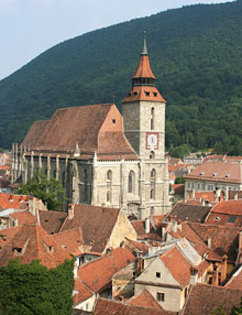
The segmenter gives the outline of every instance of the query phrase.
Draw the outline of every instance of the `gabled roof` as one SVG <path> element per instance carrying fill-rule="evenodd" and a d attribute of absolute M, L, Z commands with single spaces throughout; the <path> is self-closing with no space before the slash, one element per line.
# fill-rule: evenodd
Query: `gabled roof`
<path fill-rule="evenodd" d="M 0 265 L 3 266 L 7 265 L 9 260 L 18 258 L 21 263 L 30 263 L 34 260 L 40 260 L 40 263 L 48 268 L 54 268 L 60 264 L 64 263 L 65 259 L 71 259 L 71 258 L 60 245 L 55 242 L 47 233 L 41 226 L 36 223 L 31 225 L 27 224 L 23 225 L 12 238 L 3 248 L 0 252 Z"/>
<path fill-rule="evenodd" d="M 235 262 L 237 255 L 238 240 L 240 229 L 235 227 L 230 227 L 219 225 L 204 224 L 194 223 L 188 223 L 196 233 L 206 242 L 211 237 L 211 248 L 213 249 L 209 254 L 208 259 L 215 260 L 220 256 L 220 260 L 225 253 L 228 257 L 228 262 Z"/>
<path fill-rule="evenodd" d="M 120 247 L 113 250 L 109 253 L 100 258 L 97 259 L 85 265 L 81 266 L 78 272 L 78 276 L 92 291 L 97 293 L 103 291 L 111 285 L 112 276 L 117 272 L 135 260 L 135 257 L 128 248 L 122 248 Z"/>
<path fill-rule="evenodd" d="M 22 143 L 23 148 L 25 146 L 31 145 L 29 146 L 31 146 L 35 145 L 37 141 L 38 141 L 49 121 L 50 120 L 43 120 L 41 121 L 35 121 L 32 125 L 24 139 Z"/>
<path fill-rule="evenodd" d="M 232 200 L 226 201 L 224 200 L 222 201 L 214 207 L 212 208 L 211 213 L 218 213 L 237 216 L 242 216 L 242 200 Z"/>
<path fill-rule="evenodd" d="M 126 304 L 102 298 L 99 298 L 97 302 L 96 307 L 93 313 L 95 315 L 102 315 L 106 314 L 119 315 L 173 315 L 177 314 L 169 311 L 161 310 L 139 306 Z"/>
<path fill-rule="evenodd" d="M 42 226 L 48 234 L 52 234 L 57 233 L 59 232 L 67 216 L 67 214 L 61 211 L 50 211 L 52 210 L 44 211 L 40 210 L 39 213 L 41 227 Z"/>
<path fill-rule="evenodd" d="M 73 298 L 75 306 L 83 302 L 88 299 L 94 294 L 78 277 L 76 278 L 75 279 L 75 285 Z"/>
<path fill-rule="evenodd" d="M 22 211 L 16 212 L 9 214 L 9 218 L 10 217 L 18 222 L 18 226 L 21 226 L 25 224 L 35 224 L 37 221 L 36 217 L 31 214 L 27 209 L 26 211 Z"/>
<path fill-rule="evenodd" d="M 52 238 L 69 254 L 74 254 L 72 255 L 77 256 L 81 254 L 82 252 L 81 247 L 83 243 L 83 237 L 82 232 L 80 228 L 77 228 L 73 230 L 68 230 L 52 235 Z"/>
<path fill-rule="evenodd" d="M 78 228 L 80 228 L 82 232 L 84 245 L 88 247 L 90 252 L 98 252 L 102 253 L 105 249 L 110 238 L 112 232 L 116 223 L 121 210 L 116 208 L 110 208 L 94 206 L 79 204 L 73 205 L 74 209 L 74 217 L 71 219 L 67 216 L 60 231 L 72 230 Z"/>
<path fill-rule="evenodd" d="M 138 295 L 133 297 L 128 301 L 127 301 L 129 304 L 146 307 L 153 308 L 160 310 L 164 310 L 163 309 L 159 303 L 156 300 L 150 292 L 146 289 L 145 289 Z"/>
<path fill-rule="evenodd" d="M 219 305 L 223 305 L 225 310 L 225 314 L 230 314 L 233 305 L 240 305 L 241 294 L 241 290 L 232 290 L 224 287 L 201 284 L 197 284 L 196 286 L 192 288 L 189 294 L 188 299 L 182 312 L 182 315 L 194 315 L 192 314 L 200 315 L 211 314 L 213 310 L 219 307 Z"/>
<path fill-rule="evenodd" d="M 238 163 L 220 162 L 205 162 L 197 167 L 197 168 L 190 173 L 184 176 L 184 178 L 189 179 L 196 179 L 210 181 L 215 181 L 231 183 L 238 183 L 238 184 L 242 183 L 242 164 Z"/>
<path fill-rule="evenodd" d="M 211 207 L 197 205 L 193 205 L 182 202 L 177 202 L 176 204 L 170 213 L 172 216 L 183 221 L 198 222 L 204 222 L 205 219 L 209 212 L 211 208 Z"/>
<path fill-rule="evenodd" d="M 9 243 L 17 232 L 19 232 L 20 228 L 21 227 L 18 226 L 14 227 L 1 230 L 0 231 L 0 249 L 2 249 L 5 245 Z"/>

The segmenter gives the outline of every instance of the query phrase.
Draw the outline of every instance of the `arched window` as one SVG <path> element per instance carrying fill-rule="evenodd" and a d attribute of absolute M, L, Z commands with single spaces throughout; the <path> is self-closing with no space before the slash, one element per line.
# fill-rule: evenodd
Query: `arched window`
<path fill-rule="evenodd" d="M 154 125 L 155 113 L 155 109 L 153 106 L 151 109 L 151 130 L 154 130 Z"/>
<path fill-rule="evenodd" d="M 107 182 L 110 183 L 112 182 L 112 172 L 110 169 L 107 173 Z"/>
<path fill-rule="evenodd" d="M 156 170 L 154 169 L 152 169 L 150 177 L 151 182 L 155 182 L 156 180 Z"/>
<path fill-rule="evenodd" d="M 109 202 L 110 204 L 111 200 L 111 191 L 108 191 L 107 194 L 107 202 Z"/>
<path fill-rule="evenodd" d="M 150 215 L 154 215 L 155 214 L 154 207 L 151 207 L 150 211 Z"/>
<path fill-rule="evenodd" d="M 128 192 L 130 193 L 134 193 L 135 189 L 134 190 L 135 186 L 134 188 L 135 179 L 135 175 L 133 171 L 130 171 L 128 178 Z"/>
<path fill-rule="evenodd" d="M 155 198 L 155 188 L 156 187 L 152 186 L 150 192 L 150 199 L 154 200 Z"/>
<path fill-rule="evenodd" d="M 154 159 L 155 158 L 155 154 L 154 151 L 151 151 L 150 154 L 150 159 Z"/>

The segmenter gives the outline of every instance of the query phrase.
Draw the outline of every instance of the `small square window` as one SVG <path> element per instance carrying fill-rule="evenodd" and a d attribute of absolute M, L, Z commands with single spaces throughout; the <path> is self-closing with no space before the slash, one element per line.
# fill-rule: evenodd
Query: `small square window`
<path fill-rule="evenodd" d="M 154 92 L 154 96 L 157 97 L 157 92 Z"/>
<path fill-rule="evenodd" d="M 116 124 L 116 119 L 112 119 L 112 123 L 115 124 Z"/>
<path fill-rule="evenodd" d="M 145 90 L 145 95 L 148 96 L 150 96 L 150 92 L 146 91 Z"/>
<path fill-rule="evenodd" d="M 161 277 L 161 273 L 160 272 L 156 272 L 156 277 L 159 278 Z"/>
<path fill-rule="evenodd" d="M 156 297 L 157 301 L 164 301 L 165 299 L 165 294 L 163 293 L 157 292 Z"/>

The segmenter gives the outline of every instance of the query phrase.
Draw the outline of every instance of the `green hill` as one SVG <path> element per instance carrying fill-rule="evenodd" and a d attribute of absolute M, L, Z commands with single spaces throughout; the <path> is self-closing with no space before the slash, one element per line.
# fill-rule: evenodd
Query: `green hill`
<path fill-rule="evenodd" d="M 219 152 L 226 152 L 230 154 L 242 154 L 241 130 L 242 88 L 242 0 L 227 3 L 212 5 L 196 5 L 159 13 L 148 17 L 137 19 L 85 34 L 57 45 L 43 53 L 16 72 L 0 82 L 0 110 L 1 114 L 0 135 L 0 147 L 10 147 L 13 140 L 19 143 L 34 120 L 49 118 L 56 108 L 107 102 L 112 102 L 114 93 L 117 106 L 131 87 L 131 78 L 137 67 L 142 44 L 142 29 L 147 29 L 148 47 L 152 69 L 158 78 L 157 86 L 167 101 L 166 146 L 172 150 L 183 144 L 188 144 L 195 148 L 204 148 L 213 147 Z"/>

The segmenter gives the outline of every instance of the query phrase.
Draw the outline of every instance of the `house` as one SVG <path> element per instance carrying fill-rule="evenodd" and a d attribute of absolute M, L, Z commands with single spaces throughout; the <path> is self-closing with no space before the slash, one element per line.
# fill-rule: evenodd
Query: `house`
<path fill-rule="evenodd" d="M 49 269 L 54 268 L 63 263 L 67 259 L 72 259 L 61 246 L 54 241 L 52 237 L 48 235 L 46 231 L 37 223 L 34 224 L 25 224 L 20 227 L 14 228 L 14 235 L 7 240 L 7 242 L 0 252 L 0 266 L 6 266 L 10 260 L 18 258 L 19 262 L 23 264 L 28 264 L 35 260 L 40 260 L 40 263 L 45 266 Z"/>
<path fill-rule="evenodd" d="M 231 310 L 234 305 L 239 306 L 241 299 L 241 290 L 233 290 L 228 288 L 213 286 L 208 285 L 199 283 L 191 289 L 186 303 L 181 313 L 183 315 L 192 315 L 194 314 L 199 315 L 212 314 L 212 311 L 216 310 L 221 304 L 225 312 L 222 314 L 230 314 Z"/>
<path fill-rule="evenodd" d="M 242 166 L 241 162 L 231 162 L 223 161 L 225 162 L 209 161 L 211 162 L 206 162 L 200 165 L 194 170 L 190 173 L 184 176 L 185 180 L 185 198 L 194 188 L 195 192 L 204 191 L 213 191 L 217 188 L 221 188 L 221 190 L 225 193 L 230 190 L 242 190 Z"/>
<path fill-rule="evenodd" d="M 132 79 L 132 87 L 122 102 L 122 117 L 115 104 L 101 104 L 58 109 L 48 121 L 35 121 L 21 144 L 13 144 L 12 153 L 12 159 L 13 181 L 19 180 L 25 183 L 37 169 L 41 168 L 46 174 L 60 180 L 64 187 L 67 196 L 71 203 L 83 203 L 95 206 L 102 206 L 120 208 L 129 216 L 134 216 L 142 220 L 152 214 L 159 214 L 166 213 L 169 209 L 169 189 L 168 162 L 165 156 L 165 107 L 166 102 L 155 86 L 156 78 L 151 70 L 145 37 L 143 47 L 137 70 Z"/>
<path fill-rule="evenodd" d="M 180 201 L 176 203 L 176 204 L 169 214 L 165 218 L 172 217 L 178 220 L 193 222 L 198 222 L 203 223 L 205 220 L 211 208 L 212 207 L 207 206 L 195 205 Z"/>
<path fill-rule="evenodd" d="M 140 294 L 145 289 L 147 289 L 165 310 L 176 312 L 181 311 L 188 293 L 191 285 L 194 285 L 198 282 L 206 282 L 206 274 L 209 267 L 209 264 L 205 261 L 201 257 L 185 238 L 177 240 L 159 248 L 153 248 L 148 255 L 144 257 L 144 270 L 135 280 L 135 295 Z"/>
<path fill-rule="evenodd" d="M 210 224 L 214 224 L 230 226 L 242 227 L 242 199 L 238 200 L 232 200 L 226 201 L 224 200 L 212 208 L 207 217 L 205 221 L 205 223 Z"/>
<path fill-rule="evenodd" d="M 79 278 L 75 278 L 75 286 L 73 294 L 74 306 L 75 309 L 77 310 L 81 310 L 85 311 L 90 312 L 92 311 L 96 302 L 97 298 L 96 294 L 89 289 Z"/>

